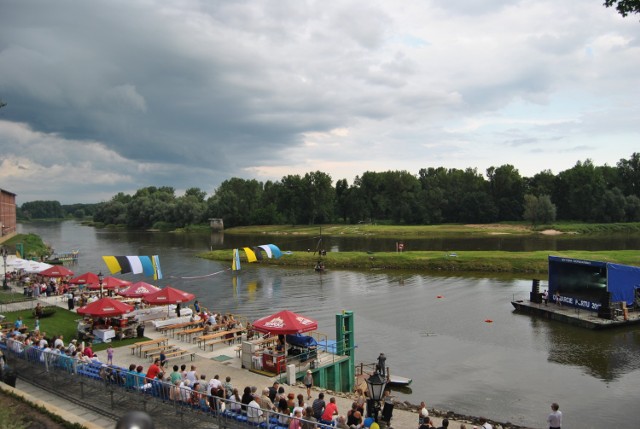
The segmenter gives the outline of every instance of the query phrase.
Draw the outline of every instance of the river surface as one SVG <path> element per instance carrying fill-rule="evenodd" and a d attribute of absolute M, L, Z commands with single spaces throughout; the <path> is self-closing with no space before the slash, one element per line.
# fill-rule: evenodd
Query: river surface
<path fill-rule="evenodd" d="M 514 298 L 528 298 L 531 278 L 418 274 L 406 272 L 329 270 L 321 275 L 309 269 L 264 267 L 256 264 L 244 264 L 235 287 L 226 264 L 195 258 L 195 254 L 206 250 L 273 243 L 285 250 L 303 251 L 317 245 L 317 239 L 261 236 L 199 235 L 101 230 L 68 221 L 60 223 L 32 223 L 17 226 L 19 232 L 38 234 L 59 252 L 80 249 L 80 261 L 71 267 L 77 273 L 107 271 L 101 255 L 159 255 L 165 278 L 155 283 L 161 286 L 171 285 L 196 294 L 201 304 L 216 311 L 240 313 L 252 320 L 282 309 L 290 309 L 318 320 L 320 330 L 335 338 L 335 314 L 344 309 L 355 311 L 356 361 L 374 362 L 380 352 L 384 352 L 392 372 L 414 379 L 410 390 L 394 392 L 397 398 L 415 403 L 424 400 L 429 406 L 536 428 L 545 428 L 551 402 L 558 402 L 563 412 L 564 428 L 638 427 L 637 407 L 640 401 L 640 328 L 594 332 L 514 313 L 510 301 Z M 324 237 L 322 246 L 330 250 L 370 249 L 381 250 L 394 245 L 392 240 L 370 240 L 331 239 Z M 427 240 L 404 240 L 411 247 L 461 250 L 480 245 L 477 240 L 440 241 L 435 245 Z M 570 248 L 606 249 L 606 242 L 572 240 Z M 640 248 L 637 238 L 627 238 L 621 240 L 623 248 Z M 537 248 L 539 240 L 521 241 L 519 249 Z M 125 279 L 153 283 L 152 279 L 124 274 Z M 502 249 L 519 240 L 496 239 Z M 550 240 L 557 247 L 564 241 Z"/>

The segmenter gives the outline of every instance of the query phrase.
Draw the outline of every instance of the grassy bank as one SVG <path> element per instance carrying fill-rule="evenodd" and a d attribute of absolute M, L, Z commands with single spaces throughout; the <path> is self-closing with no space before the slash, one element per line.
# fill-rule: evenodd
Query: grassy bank
<path fill-rule="evenodd" d="M 534 227 L 524 222 L 513 222 L 509 223 L 489 224 L 460 224 L 426 225 L 409 226 L 395 225 L 362 224 L 354 225 L 299 225 L 266 225 L 248 226 L 225 229 L 226 234 L 251 234 L 317 236 L 321 234 L 328 236 L 363 236 L 405 238 L 413 237 L 418 238 L 430 237 L 434 238 L 458 236 L 492 236 L 505 234 L 523 236 L 539 234 L 543 231 L 554 230 L 560 233 L 573 234 L 592 234 L 617 232 L 624 233 L 640 233 L 640 223 L 591 224 L 566 222 L 547 225 L 539 225 Z"/>
<path fill-rule="evenodd" d="M 326 269 L 379 269 L 425 271 L 474 272 L 547 273 L 548 255 L 612 262 L 640 266 L 640 253 L 634 250 L 624 251 L 565 251 L 561 252 L 551 251 L 521 252 L 487 251 L 463 251 L 450 254 L 440 251 L 410 251 L 401 253 L 389 252 L 368 253 L 364 252 L 329 252 L 323 259 Z M 307 252 L 294 252 L 279 259 L 266 259 L 258 263 L 271 265 L 304 267 L 313 268 L 318 260 L 318 256 Z M 231 263 L 232 252 L 228 250 L 218 250 L 197 255 L 203 258 Z"/>

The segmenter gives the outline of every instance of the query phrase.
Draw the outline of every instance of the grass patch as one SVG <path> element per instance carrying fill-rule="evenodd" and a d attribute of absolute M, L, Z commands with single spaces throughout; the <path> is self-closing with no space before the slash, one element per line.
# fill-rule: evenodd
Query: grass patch
<path fill-rule="evenodd" d="M 18 302 L 28 301 L 33 299 L 22 294 L 11 291 L 2 291 L 0 294 L 0 304 L 6 304 Z"/>
<path fill-rule="evenodd" d="M 640 266 L 640 255 L 636 250 L 622 251 L 546 251 L 524 252 L 486 251 L 461 251 L 452 256 L 448 253 L 440 251 L 409 251 L 401 253 L 391 252 L 330 252 L 322 258 L 327 269 L 337 268 L 352 269 L 381 269 L 427 271 L 470 272 L 548 273 L 548 255 L 559 256 Z M 279 259 L 264 259 L 258 263 L 272 265 L 307 267 L 312 270 L 319 257 L 308 252 L 294 252 L 289 255 L 284 255 Z M 206 259 L 231 262 L 232 251 L 228 250 L 218 250 L 197 255 Z"/>
<path fill-rule="evenodd" d="M 504 222 L 492 224 L 453 224 L 431 225 L 400 225 L 368 224 L 346 225 L 339 224 L 325 225 L 263 225 L 236 227 L 225 229 L 225 233 L 234 234 L 300 235 L 312 237 L 319 236 L 321 231 L 325 236 L 363 236 L 405 238 L 433 238 L 465 236 L 492 236 L 496 234 L 507 234 L 519 236 L 528 236 L 547 229 L 554 229 L 566 233 L 591 234 L 618 232 L 640 232 L 640 223 L 623 223 L 597 224 L 574 222 L 559 222 L 547 225 L 541 225 L 533 226 L 526 222 Z"/>

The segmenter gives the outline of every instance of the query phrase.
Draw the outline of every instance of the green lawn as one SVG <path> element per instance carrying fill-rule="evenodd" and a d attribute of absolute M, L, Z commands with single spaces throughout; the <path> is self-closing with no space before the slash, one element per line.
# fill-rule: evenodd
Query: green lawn
<path fill-rule="evenodd" d="M 26 297 L 24 294 L 18 293 L 11 291 L 5 291 L 0 288 L 0 304 L 5 304 L 30 300 L 31 298 Z"/>
<path fill-rule="evenodd" d="M 390 269 L 420 271 L 463 272 L 546 273 L 548 268 L 548 255 L 618 263 L 622 264 L 640 266 L 640 253 L 634 250 L 628 251 L 549 251 L 523 252 L 489 251 L 460 251 L 453 254 L 440 251 L 407 251 L 402 253 L 390 252 L 330 252 L 322 258 L 327 269 L 337 268 L 352 269 Z M 307 267 L 312 268 L 318 260 L 318 256 L 308 252 L 294 252 L 277 259 L 263 259 L 260 264 Z M 206 259 L 231 262 L 232 254 L 231 250 L 218 250 L 197 255 Z M 245 261 L 243 251 L 241 260 Z"/>

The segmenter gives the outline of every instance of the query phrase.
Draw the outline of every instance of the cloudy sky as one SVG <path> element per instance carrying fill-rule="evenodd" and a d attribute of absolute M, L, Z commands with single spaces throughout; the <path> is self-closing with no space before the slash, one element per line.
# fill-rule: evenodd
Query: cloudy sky
<path fill-rule="evenodd" d="M 53 199 L 66 203 L 106 201 L 119 192 L 132 193 L 145 186 L 173 186 L 179 196 L 189 187 L 199 187 L 210 195 L 222 181 L 234 177 L 279 180 L 285 175 L 319 170 L 350 182 L 365 171 L 407 170 L 415 174 L 426 167 L 475 168 L 483 174 L 487 167 L 512 164 L 526 177 L 548 168 L 555 174 L 589 158 L 597 165 L 612 164 L 640 150 L 640 23 L 637 16 L 623 18 L 597 0 L 407 0 L 325 1 L 299 0 L 247 1 L 185 0 L 68 1 L 0 0 L 0 98 L 8 104 L 0 110 L 0 187 L 18 194 L 18 204 L 38 199 Z"/>

